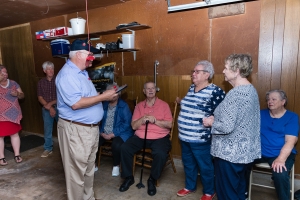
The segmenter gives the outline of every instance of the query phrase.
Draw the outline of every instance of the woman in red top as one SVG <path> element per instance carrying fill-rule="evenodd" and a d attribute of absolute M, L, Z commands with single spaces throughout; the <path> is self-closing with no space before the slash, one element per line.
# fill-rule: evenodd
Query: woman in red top
<path fill-rule="evenodd" d="M 20 120 L 22 119 L 22 115 L 20 106 L 18 100 L 24 98 L 24 94 L 21 89 L 18 83 L 12 80 L 8 80 L 8 74 L 5 66 L 0 65 L 0 100 L 1 104 L 0 109 L 0 165 L 7 165 L 7 161 L 5 160 L 4 153 L 4 136 L 11 136 L 11 141 L 15 156 L 14 158 L 17 163 L 23 162 L 20 154 L 20 138 L 18 133 L 21 129 Z"/>

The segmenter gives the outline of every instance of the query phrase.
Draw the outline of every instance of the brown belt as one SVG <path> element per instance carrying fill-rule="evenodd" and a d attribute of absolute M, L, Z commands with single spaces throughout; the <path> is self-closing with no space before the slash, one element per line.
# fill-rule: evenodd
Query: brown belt
<path fill-rule="evenodd" d="M 96 124 L 86 124 L 82 123 L 69 120 L 61 118 L 62 120 L 75 124 L 83 126 L 90 127 L 99 126 L 100 122 Z"/>

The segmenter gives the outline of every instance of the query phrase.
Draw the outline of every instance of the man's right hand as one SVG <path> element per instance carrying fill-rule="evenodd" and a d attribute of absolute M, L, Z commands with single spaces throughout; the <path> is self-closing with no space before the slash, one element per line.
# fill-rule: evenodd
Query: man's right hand
<path fill-rule="evenodd" d="M 117 92 L 113 89 L 109 90 L 107 90 L 102 93 L 101 95 L 103 95 L 104 100 L 109 101 L 113 100 L 114 97 L 117 97 L 118 93 L 115 93 Z"/>

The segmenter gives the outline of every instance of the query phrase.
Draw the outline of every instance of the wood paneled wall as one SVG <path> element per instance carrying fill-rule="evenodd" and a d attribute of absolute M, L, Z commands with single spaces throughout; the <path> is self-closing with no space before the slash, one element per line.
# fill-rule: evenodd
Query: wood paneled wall
<path fill-rule="evenodd" d="M 23 116 L 21 123 L 23 130 L 29 131 L 37 133 L 42 133 L 43 127 L 42 115 L 41 111 L 41 107 L 37 99 L 37 85 L 38 79 L 35 72 L 35 67 L 32 43 L 31 37 L 32 37 L 30 24 L 25 24 L 18 26 L 14 27 L 0 30 L 0 45 L 3 63 L 7 68 L 9 78 L 16 81 L 19 84 L 25 95 L 25 99 L 20 100 L 19 102 L 22 110 Z"/>
<path fill-rule="evenodd" d="M 266 108 L 265 95 L 266 92 L 271 89 L 282 89 L 287 93 L 288 101 L 287 109 L 295 112 L 300 116 L 300 108 L 299 104 L 300 92 L 300 40 L 299 36 L 300 32 L 300 16 L 299 12 L 300 8 L 300 0 L 261 0 L 260 40 L 259 44 L 258 73 L 258 82 L 259 84 L 257 88 L 260 98 L 261 108 Z M 296 158 L 295 173 L 300 174 L 300 159 L 298 155 Z M 298 143 L 297 147 L 298 153 L 300 150 L 300 146 Z"/>
<path fill-rule="evenodd" d="M 120 23 L 135 21 L 152 26 L 151 29 L 136 32 L 136 47 L 142 49 L 137 54 L 137 61 L 133 60 L 132 53 L 126 53 L 110 54 L 101 60 L 100 64 L 114 61 L 117 62 L 116 75 L 118 84 L 127 83 L 129 86 L 124 94 L 126 99 L 134 100 L 138 95 L 139 99 L 144 99 L 142 92 L 143 83 L 147 80 L 153 80 L 153 64 L 155 60 L 159 60 L 158 76 L 157 83 L 161 90 L 157 95 L 171 105 L 176 96 L 184 97 L 190 85 L 189 72 L 199 60 L 208 59 L 214 64 L 216 73 L 213 81 L 227 92 L 231 89 L 230 85 L 224 82 L 222 73 L 225 57 L 232 53 L 249 53 L 253 56 L 254 70 L 250 80 L 257 89 L 260 97 L 261 108 L 265 108 L 265 94 L 269 89 L 280 88 L 286 91 L 289 99 L 288 109 L 300 114 L 300 107 L 296 105 L 300 95 L 299 87 L 300 83 L 300 44 L 299 35 L 300 25 L 300 0 L 263 0 L 245 2 L 246 10 L 245 14 L 212 19 L 208 19 L 206 8 L 174 13 L 167 13 L 167 2 L 154 0 L 144 1 L 133 0 L 125 4 L 89 10 L 90 31 L 93 32 L 106 30 L 115 28 Z M 50 43 L 36 40 L 33 32 L 50 28 L 69 25 L 68 19 L 76 17 L 76 13 L 70 14 L 33 22 L 23 27 L 17 27 L 10 30 L 0 30 L 0 40 L 3 63 L 8 67 L 9 76 L 20 84 L 25 94 L 25 99 L 21 104 L 24 115 L 22 123 L 24 130 L 39 133 L 43 132 L 40 106 L 36 96 L 36 88 L 37 82 L 43 75 L 41 64 L 47 60 L 54 62 L 57 73 L 65 61 L 51 56 Z M 177 132 L 174 132 L 173 143 L 173 155 L 180 155 L 180 148 L 178 144 Z M 107 42 L 114 41 L 119 35 L 101 37 L 98 42 Z M 300 173 L 300 159 L 296 157 L 296 173 Z M 86 13 L 82 12 L 79 16 L 84 17 Z M 300 144 L 296 148 L 300 151 Z"/>

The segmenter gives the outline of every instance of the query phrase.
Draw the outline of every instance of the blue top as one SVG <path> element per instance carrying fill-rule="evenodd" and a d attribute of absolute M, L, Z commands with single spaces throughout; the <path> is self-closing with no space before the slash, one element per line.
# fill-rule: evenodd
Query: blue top
<path fill-rule="evenodd" d="M 85 108 L 74 110 L 71 107 L 83 97 L 88 97 L 97 96 L 98 94 L 91 80 L 90 79 L 86 70 L 81 70 L 72 62 L 69 59 L 58 74 L 55 81 L 57 89 L 57 106 L 59 113 L 59 117 L 65 119 L 77 122 L 88 124 L 96 124 L 102 119 L 103 115 L 103 110 L 101 102 L 95 105 Z"/>
<path fill-rule="evenodd" d="M 273 118 L 271 117 L 268 109 L 263 109 L 265 110 L 261 110 L 261 136 L 262 152 L 262 156 L 267 157 L 275 157 L 279 156 L 281 150 L 285 143 L 285 135 L 289 135 L 298 137 L 299 127 L 299 122 L 298 115 L 295 113 L 287 110 L 284 115 L 280 118 Z M 292 153 L 296 154 L 297 152 L 295 148 L 293 148 Z"/>
<path fill-rule="evenodd" d="M 197 143 L 207 143 L 211 141 L 211 127 L 204 127 L 202 119 L 211 115 L 213 115 L 214 110 L 225 97 L 225 92 L 220 88 L 214 84 L 210 84 L 206 87 L 202 89 L 195 93 L 195 85 L 193 84 L 190 88 L 186 96 L 182 99 L 180 103 L 181 109 L 178 117 L 178 121 L 179 139 L 186 142 Z"/>
<path fill-rule="evenodd" d="M 126 102 L 121 99 L 118 99 L 118 104 L 117 102 L 116 110 L 114 115 L 114 119 L 113 132 L 116 137 L 119 136 L 121 137 L 124 142 L 130 137 L 133 135 L 133 131 L 131 127 L 131 124 L 132 114 Z M 100 133 L 102 133 L 104 132 L 104 128 L 106 121 L 109 102 L 107 101 L 104 102 L 103 103 L 104 114 L 100 127 Z"/>

